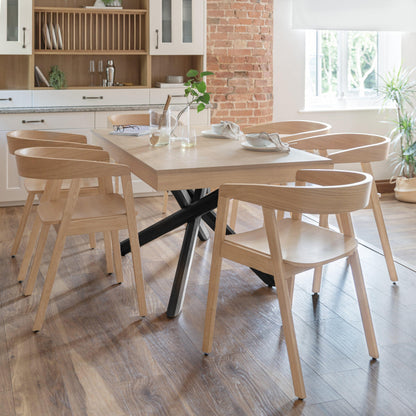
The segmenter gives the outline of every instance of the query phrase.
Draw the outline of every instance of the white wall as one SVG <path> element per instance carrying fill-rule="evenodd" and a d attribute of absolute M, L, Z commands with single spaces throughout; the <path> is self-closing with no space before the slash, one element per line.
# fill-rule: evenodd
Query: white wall
<path fill-rule="evenodd" d="M 394 114 L 390 112 L 380 113 L 378 109 L 366 110 L 353 110 L 311 111 L 303 111 L 304 106 L 305 60 L 305 39 L 304 32 L 300 30 L 294 30 L 290 29 L 291 15 L 290 0 L 274 0 L 274 120 L 283 120 L 300 119 L 322 121 L 331 124 L 334 132 L 358 132 L 388 135 L 392 126 L 382 121 L 394 118 Z M 416 66 L 416 34 L 403 34 L 402 47 L 402 58 L 403 66 L 411 68 Z M 392 165 L 394 161 L 394 157 L 387 161 L 372 164 L 376 179 L 389 179 L 392 175 Z"/>

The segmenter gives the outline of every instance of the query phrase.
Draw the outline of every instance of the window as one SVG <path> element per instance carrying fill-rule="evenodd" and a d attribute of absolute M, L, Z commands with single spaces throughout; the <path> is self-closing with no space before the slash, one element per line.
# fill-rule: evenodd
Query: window
<path fill-rule="evenodd" d="M 327 30 L 323 31 L 306 31 L 305 107 L 309 108 L 322 107 L 368 107 L 377 105 L 377 92 L 380 75 L 400 65 L 400 33 L 391 33 L 356 31 L 338 31 Z"/>

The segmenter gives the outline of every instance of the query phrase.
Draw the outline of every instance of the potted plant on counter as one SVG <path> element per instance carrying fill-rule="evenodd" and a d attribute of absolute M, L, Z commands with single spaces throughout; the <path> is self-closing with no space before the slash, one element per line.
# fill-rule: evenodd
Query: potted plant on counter
<path fill-rule="evenodd" d="M 392 145 L 397 154 L 397 162 L 393 173 L 397 176 L 395 180 L 395 193 L 396 199 L 406 202 L 416 202 L 416 119 L 415 115 L 416 81 L 412 80 L 412 75 L 415 70 L 408 70 L 401 67 L 396 71 L 389 72 L 385 77 L 382 77 L 382 84 L 380 91 L 384 99 L 383 108 L 387 104 L 393 104 L 396 114 L 395 125 L 391 132 Z"/>

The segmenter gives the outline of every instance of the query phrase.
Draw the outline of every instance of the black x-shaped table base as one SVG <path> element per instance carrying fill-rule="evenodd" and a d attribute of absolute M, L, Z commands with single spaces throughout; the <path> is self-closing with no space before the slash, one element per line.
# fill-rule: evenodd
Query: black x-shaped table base
<path fill-rule="evenodd" d="M 213 231 L 215 228 L 216 214 L 212 211 L 217 207 L 218 201 L 218 190 L 212 192 L 207 195 L 208 189 L 186 190 L 171 191 L 177 201 L 181 209 L 139 232 L 139 243 L 142 246 L 167 233 L 186 223 L 186 228 L 171 293 L 167 311 L 167 316 L 172 318 L 178 315 L 182 308 L 196 242 L 197 236 L 204 241 L 209 238 L 208 234 L 201 224 L 202 219 Z M 271 275 L 252 269 L 268 286 L 274 286 L 274 279 Z M 121 242 L 121 253 L 123 256 L 131 251 L 129 238 Z M 233 230 L 227 226 L 226 234 L 234 234 Z"/>

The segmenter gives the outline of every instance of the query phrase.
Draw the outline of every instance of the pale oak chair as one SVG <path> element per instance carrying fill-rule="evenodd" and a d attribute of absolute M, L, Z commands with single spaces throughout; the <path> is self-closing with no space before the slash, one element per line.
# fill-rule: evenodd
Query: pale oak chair
<path fill-rule="evenodd" d="M 284 142 L 290 142 L 297 139 L 313 136 L 325 134 L 329 132 L 331 128 L 329 124 L 322 122 L 306 120 L 289 120 L 285 121 L 281 121 L 259 124 L 248 127 L 244 129 L 244 134 L 251 134 L 264 132 L 269 134 L 278 133 Z M 230 227 L 234 229 L 236 225 L 238 210 L 238 201 L 233 201 L 231 207 L 229 223 Z"/>
<path fill-rule="evenodd" d="M 364 207 L 368 204 L 372 183 L 371 175 L 359 172 L 323 170 L 299 170 L 296 176 L 296 181 L 314 184 L 316 186 L 296 186 L 225 184 L 220 187 L 208 295 L 203 343 L 203 350 L 207 355 L 212 350 L 215 319 L 217 305 L 222 258 L 225 258 L 273 275 L 275 281 L 295 393 L 297 397 L 302 398 L 306 396 L 291 309 L 295 275 L 304 271 L 348 256 L 351 267 L 369 354 L 374 358 L 378 358 L 378 351 L 357 249 L 357 245 L 351 220 L 350 212 Z M 260 229 L 233 235 L 226 235 L 227 218 L 230 199 L 236 199 L 261 206 L 264 218 L 264 226 Z M 302 221 L 289 218 L 277 221 L 275 209 L 299 213 L 327 214 L 332 213 L 339 214 L 343 227 L 343 234 Z"/>
<path fill-rule="evenodd" d="M 109 116 L 108 119 L 113 126 L 141 125 L 150 125 L 150 118 L 149 114 L 115 114 Z M 168 192 L 164 190 L 163 202 L 162 213 L 166 213 L 167 209 L 168 199 Z"/>
<path fill-rule="evenodd" d="M 304 150 L 320 152 L 318 153 L 329 158 L 336 164 L 345 164 L 356 163 L 360 164 L 363 172 L 373 175 L 371 162 L 382 161 L 387 159 L 389 150 L 390 139 L 386 137 L 377 135 L 360 133 L 333 133 L 331 134 L 323 135 L 296 140 L 291 142 L 291 147 Z M 397 282 L 398 278 L 390 245 L 378 195 L 374 179 L 373 178 L 370 199 L 370 203 L 368 207 L 372 209 L 381 243 L 391 282 Z M 312 291 L 317 294 L 320 290 L 321 282 L 322 270 L 319 266 L 315 272 L 314 281 Z M 322 216 L 319 223 L 323 226 L 328 226 L 328 220 L 327 216 Z"/>
<path fill-rule="evenodd" d="M 24 293 L 30 295 L 34 286 L 49 230 L 52 224 L 57 230 L 57 235 L 34 324 L 33 331 L 39 331 L 43 324 L 52 288 L 67 236 L 99 232 L 110 232 L 116 273 L 118 283 L 123 282 L 122 267 L 118 231 L 124 229 L 128 230 L 132 252 L 134 275 L 140 315 L 146 316 L 146 306 L 142 271 L 130 171 L 127 166 L 109 162 L 109 154 L 102 150 L 88 150 L 76 148 L 56 148 L 41 147 L 21 149 L 15 152 L 18 171 L 21 177 L 46 180 L 47 184 L 39 204 L 32 231 L 32 235 L 39 235 L 33 260 L 32 269 Z M 100 194 L 80 196 L 81 178 L 99 178 Z M 122 178 L 123 197 L 112 192 L 112 180 L 113 176 Z M 63 180 L 70 180 L 71 183 L 67 193 L 61 193 L 61 184 Z M 28 256 L 32 256 L 34 247 L 27 245 Z"/>
<path fill-rule="evenodd" d="M 46 146 L 67 147 L 78 147 L 88 149 L 101 149 L 101 147 L 87 144 L 87 139 L 84 135 L 46 131 L 27 130 L 11 131 L 7 134 L 8 140 L 8 147 L 10 155 L 14 155 L 15 151 L 22 148 Z M 44 190 L 46 181 L 27 179 L 24 182 L 24 186 L 27 193 L 27 197 L 11 251 L 11 256 L 15 257 L 20 246 L 24 232 L 35 197 L 40 197 Z M 84 181 L 82 185 L 85 191 L 92 191 L 95 186 L 92 181 Z M 96 242 L 94 235 L 90 235 L 90 244 L 91 248 L 95 248 Z"/>

